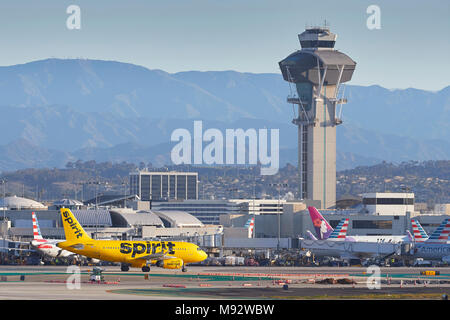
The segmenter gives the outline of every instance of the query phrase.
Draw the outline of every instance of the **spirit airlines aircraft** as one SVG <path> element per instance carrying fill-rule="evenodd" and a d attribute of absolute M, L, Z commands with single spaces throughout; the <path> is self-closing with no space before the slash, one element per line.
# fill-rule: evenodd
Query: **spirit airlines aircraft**
<path fill-rule="evenodd" d="M 61 212 L 66 241 L 57 243 L 58 247 L 66 250 L 92 258 L 114 262 L 121 262 L 121 271 L 128 271 L 130 266 L 138 268 L 142 268 L 142 272 L 150 272 L 150 264 L 155 264 L 160 267 L 170 269 L 181 269 L 186 272 L 185 265 L 189 263 L 201 262 L 207 258 L 207 254 L 196 245 L 191 243 L 171 241 L 133 241 L 111 240 L 95 240 L 89 237 L 70 210 L 63 208 Z"/>
<path fill-rule="evenodd" d="M 76 254 L 74 253 L 60 248 L 55 245 L 63 240 L 48 240 L 43 238 L 40 230 L 37 218 L 35 212 L 32 212 L 33 234 L 33 239 L 30 244 L 38 251 L 45 255 L 52 257 L 66 257 L 73 256 Z"/>
<path fill-rule="evenodd" d="M 384 242 L 393 243 L 412 242 L 412 237 L 408 230 L 408 235 L 402 236 L 391 235 L 363 236 L 346 236 L 348 225 L 348 217 L 341 220 L 337 228 L 339 232 L 337 234 L 333 229 L 326 220 L 315 207 L 308 207 L 311 219 L 315 228 L 316 232 L 317 239 L 322 240 L 344 241 L 359 242 Z"/>

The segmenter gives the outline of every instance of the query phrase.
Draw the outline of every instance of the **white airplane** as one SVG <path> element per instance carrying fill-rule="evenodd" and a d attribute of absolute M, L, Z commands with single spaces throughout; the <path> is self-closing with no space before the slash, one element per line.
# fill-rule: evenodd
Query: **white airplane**
<path fill-rule="evenodd" d="M 409 230 L 407 236 L 348 236 L 347 234 L 349 219 L 345 218 L 341 220 L 334 230 L 316 208 L 308 207 L 309 213 L 315 229 L 316 233 L 315 235 L 308 231 L 308 236 L 312 240 L 302 239 L 302 249 L 307 250 L 313 253 L 317 256 L 331 256 L 343 259 L 388 257 L 392 255 L 400 255 L 402 251 L 402 245 L 408 243 L 413 243 L 413 238 Z"/>
<path fill-rule="evenodd" d="M 349 219 L 347 218 L 342 219 L 335 230 L 330 226 L 328 222 L 320 213 L 315 207 L 307 207 L 316 232 L 317 239 L 322 240 L 339 241 L 362 242 L 369 242 L 392 243 L 408 243 L 413 242 L 413 238 L 410 232 L 407 229 L 407 235 L 387 235 L 365 236 L 348 236 L 347 231 Z"/>
<path fill-rule="evenodd" d="M 43 238 L 39 227 L 37 218 L 35 212 L 32 212 L 33 234 L 33 239 L 31 242 L 31 246 L 43 254 L 54 258 L 59 257 L 68 257 L 76 255 L 69 251 L 60 248 L 55 244 L 66 240 L 51 240 Z"/>
<path fill-rule="evenodd" d="M 255 218 L 254 216 L 248 220 L 244 227 L 246 227 L 248 230 L 248 238 L 253 238 L 254 234 L 254 228 Z"/>
<path fill-rule="evenodd" d="M 424 237 L 427 235 L 424 230 L 421 236 L 415 237 L 421 239 L 425 238 L 425 241 L 416 241 L 414 248 L 414 257 L 421 258 L 429 260 L 436 260 L 448 263 L 450 263 L 450 243 L 449 239 L 450 229 L 450 219 L 447 218 L 443 220 L 439 227 L 428 237 Z M 412 222 L 413 227 L 416 226 L 419 231 L 417 234 L 421 233 L 422 228 L 419 222 L 417 220 Z M 422 235 L 425 233 L 425 236 Z"/>

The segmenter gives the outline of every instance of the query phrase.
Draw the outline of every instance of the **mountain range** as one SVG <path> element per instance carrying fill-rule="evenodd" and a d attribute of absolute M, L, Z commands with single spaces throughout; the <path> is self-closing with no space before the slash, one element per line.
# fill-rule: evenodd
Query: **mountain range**
<path fill-rule="evenodd" d="M 171 132 L 180 127 L 193 132 L 193 120 L 203 120 L 203 129 L 216 128 L 224 132 L 228 128 L 280 129 L 280 164 L 296 163 L 297 129 L 290 121 L 296 116 L 291 105 L 286 102 L 286 97 L 292 90 L 279 74 L 255 74 L 232 71 L 182 72 L 172 74 L 161 70 L 152 70 L 132 64 L 112 61 L 73 59 L 47 59 L 19 65 L 0 67 L 0 124 L 2 131 L 0 138 L 0 171 L 8 171 L 29 167 L 63 167 L 67 161 L 81 160 L 141 162 L 162 165 L 170 163 L 170 151 L 176 143 L 170 141 Z M 387 89 L 380 86 L 365 86 L 345 85 L 345 95 L 349 101 L 343 110 L 344 124 L 337 128 L 337 169 L 346 169 L 361 165 L 369 165 L 383 161 L 398 162 L 410 160 L 441 160 L 450 158 L 450 86 L 434 92 L 415 89 Z"/>

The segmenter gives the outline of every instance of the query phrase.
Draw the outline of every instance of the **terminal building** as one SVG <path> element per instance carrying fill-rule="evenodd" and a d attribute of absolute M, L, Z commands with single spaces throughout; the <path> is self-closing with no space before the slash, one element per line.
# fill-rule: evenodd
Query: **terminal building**
<path fill-rule="evenodd" d="M 363 198 L 362 203 L 366 212 L 366 213 L 378 215 L 406 215 L 409 211 L 410 213 L 414 212 L 414 193 L 366 193 L 362 195 Z"/>
<path fill-rule="evenodd" d="M 282 210 L 272 210 L 268 212 L 249 209 L 249 203 L 254 199 L 214 200 L 193 200 L 154 202 L 150 210 L 148 201 L 135 201 L 131 199 L 127 203 L 127 208 L 113 206 L 76 208 L 79 202 L 65 201 L 69 206 L 74 205 L 73 212 L 85 229 L 93 238 L 114 239 L 173 239 L 193 242 L 207 247 L 225 250 L 233 250 L 237 248 L 258 249 L 285 249 L 298 248 L 299 238 L 307 238 L 307 230 L 314 231 L 307 207 L 316 203 L 292 201 L 282 201 Z M 411 218 L 416 217 L 430 235 L 449 214 L 443 215 L 439 212 L 422 214 L 414 209 L 414 193 L 368 193 L 363 195 L 361 203 L 352 209 L 338 210 L 319 210 L 334 228 L 342 218 L 349 218 L 348 235 L 406 235 L 406 230 L 411 230 Z M 47 238 L 65 239 L 59 210 L 39 205 L 26 199 L 16 197 L 15 202 L 7 202 L 12 207 L 6 207 L 0 212 L 1 236 L 14 241 L 28 241 L 32 239 L 32 229 L 31 212 L 36 211 L 42 235 Z M 251 238 L 245 225 L 250 218 L 254 218 L 254 228 Z M 446 209 L 448 205 L 444 204 L 438 208 Z M 116 203 L 112 198 L 109 203 Z M 62 202 L 57 202 L 60 207 Z"/>
<path fill-rule="evenodd" d="M 220 224 L 219 218 L 221 215 L 236 214 L 246 214 L 248 211 L 248 206 L 244 203 L 238 203 L 227 200 L 182 200 L 178 201 L 174 201 L 152 202 L 151 209 L 157 211 L 183 211 L 188 213 L 195 217 L 206 225 L 215 225 Z"/>
<path fill-rule="evenodd" d="M 256 215 L 273 214 L 282 214 L 283 210 L 283 206 L 287 201 L 283 199 L 278 200 L 276 199 L 230 199 L 229 201 L 233 203 L 241 204 L 247 208 L 247 213 Z"/>
<path fill-rule="evenodd" d="M 81 207 L 79 202 L 68 199 L 65 200 L 66 206 L 61 201 L 57 201 L 50 209 L 35 201 L 29 199 L 14 197 L 14 201 L 5 201 L 6 206 L 0 212 L 1 227 L 0 232 L 2 237 L 17 241 L 30 241 L 33 237 L 31 213 L 35 211 L 43 237 L 54 239 L 65 239 L 59 207 L 71 207 L 73 213 L 85 230 L 92 238 L 123 239 L 139 239 L 174 238 L 180 240 L 185 240 L 197 237 L 212 237 L 222 232 L 221 225 L 206 225 L 189 213 L 182 211 L 149 210 L 147 206 L 134 203 L 129 201 L 130 208 L 108 207 Z"/>
<path fill-rule="evenodd" d="M 142 201 L 193 200 L 198 199 L 198 172 L 161 172 L 137 171 L 129 173 L 130 190 L 130 194 L 138 196 Z"/>

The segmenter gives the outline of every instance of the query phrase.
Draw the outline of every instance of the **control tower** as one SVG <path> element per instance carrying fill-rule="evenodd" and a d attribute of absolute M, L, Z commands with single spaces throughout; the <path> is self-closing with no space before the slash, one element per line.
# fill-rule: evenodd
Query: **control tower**
<path fill-rule="evenodd" d="M 336 199 L 336 126 L 341 124 L 342 104 L 347 103 L 346 99 L 338 97 L 343 93 L 341 89 L 343 83 L 351 80 L 356 64 L 350 57 L 334 49 L 337 35 L 332 33 L 328 27 L 310 27 L 298 36 L 302 49 L 291 54 L 279 63 L 283 78 L 291 84 L 291 94 L 286 100 L 294 106 L 294 116 L 293 123 L 298 126 L 298 161 L 299 195 L 301 199 L 320 200 L 322 209 L 334 208 Z"/>

